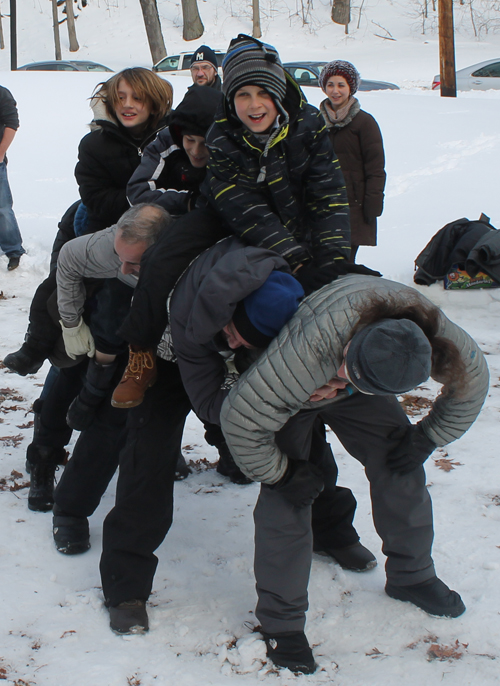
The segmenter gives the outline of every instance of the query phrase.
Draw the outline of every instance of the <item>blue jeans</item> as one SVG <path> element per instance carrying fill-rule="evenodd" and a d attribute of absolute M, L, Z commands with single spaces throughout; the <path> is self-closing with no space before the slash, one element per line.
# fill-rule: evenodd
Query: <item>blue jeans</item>
<path fill-rule="evenodd" d="M 22 246 L 22 240 L 19 228 L 12 207 L 12 197 L 8 181 L 6 163 L 1 161 L 0 166 L 0 250 L 9 257 L 18 257 L 25 253 L 25 251 Z"/>

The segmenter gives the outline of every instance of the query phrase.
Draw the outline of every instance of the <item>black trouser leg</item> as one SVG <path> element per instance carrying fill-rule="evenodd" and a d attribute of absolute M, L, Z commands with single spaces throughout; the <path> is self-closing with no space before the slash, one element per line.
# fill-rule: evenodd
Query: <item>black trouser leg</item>
<path fill-rule="evenodd" d="M 120 452 L 125 443 L 126 431 L 127 410 L 117 409 L 110 405 L 113 384 L 108 392 L 107 396 L 99 407 L 89 428 L 82 432 L 76 444 L 71 458 L 68 462 L 54 494 L 54 502 L 63 512 L 79 517 L 88 517 L 95 511 L 117 468 Z M 127 359 L 122 356 L 115 370 L 114 381 L 119 381 Z"/>
<path fill-rule="evenodd" d="M 141 405 L 129 410 L 127 442 L 120 456 L 120 466 L 115 505 L 104 521 L 103 534 L 103 550 L 100 567 L 104 596 L 109 605 L 115 606 L 124 601 L 134 599 L 147 600 L 150 594 L 158 560 L 154 553 L 164 539 L 171 525 L 173 513 L 173 489 L 176 463 L 180 448 L 185 419 L 191 408 L 188 398 L 183 387 L 177 365 L 158 359 L 158 378 L 156 384 L 146 392 L 144 400 Z"/>

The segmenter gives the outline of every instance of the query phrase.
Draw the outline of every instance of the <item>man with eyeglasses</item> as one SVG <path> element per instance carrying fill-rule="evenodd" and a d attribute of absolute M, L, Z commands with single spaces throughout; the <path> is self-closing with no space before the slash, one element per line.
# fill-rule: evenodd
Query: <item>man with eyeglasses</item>
<path fill-rule="evenodd" d="M 221 92 L 221 80 L 218 74 L 218 67 L 216 54 L 210 47 L 203 45 L 195 51 L 192 57 L 190 69 L 192 78 L 194 84 L 200 86 L 208 86 Z"/>

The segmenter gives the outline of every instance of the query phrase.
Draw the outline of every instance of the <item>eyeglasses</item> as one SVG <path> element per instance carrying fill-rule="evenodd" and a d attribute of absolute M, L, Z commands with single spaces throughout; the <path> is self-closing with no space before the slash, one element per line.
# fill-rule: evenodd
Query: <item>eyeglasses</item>
<path fill-rule="evenodd" d="M 207 73 L 211 71 L 211 70 L 215 70 L 214 66 L 210 64 L 200 64 L 202 65 L 193 64 L 190 68 L 191 72 L 201 71 L 205 73 Z"/>

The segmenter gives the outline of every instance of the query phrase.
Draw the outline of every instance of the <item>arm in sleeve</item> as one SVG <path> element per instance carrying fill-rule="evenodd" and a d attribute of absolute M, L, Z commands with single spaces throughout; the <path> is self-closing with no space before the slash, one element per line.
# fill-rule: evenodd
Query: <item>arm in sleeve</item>
<path fill-rule="evenodd" d="M 14 130 L 15 132 L 19 127 L 19 120 L 17 106 L 16 102 L 9 90 L 3 87 L 0 87 L 0 125 Z"/>
<path fill-rule="evenodd" d="M 325 266 L 331 264 L 336 260 L 349 259 L 351 243 L 349 209 L 344 178 L 337 158 L 334 152 L 321 114 L 318 112 L 317 126 L 310 149 L 311 161 L 305 179 L 305 194 L 307 214 L 315 260 L 318 266 Z"/>
<path fill-rule="evenodd" d="M 77 325 L 83 313 L 86 296 L 86 291 L 84 283 L 84 278 L 93 278 L 104 279 L 117 277 L 120 273 L 121 263 L 114 249 L 115 226 L 98 233 L 80 237 L 67 242 L 60 250 L 57 265 L 57 299 L 59 312 L 64 325 L 69 328 Z"/>
<path fill-rule="evenodd" d="M 366 121 L 360 129 L 360 145 L 363 161 L 365 184 L 365 194 L 363 200 L 363 213 L 367 219 L 373 219 L 381 215 L 383 210 L 384 195 L 384 191 L 386 179 L 385 166 L 385 159 L 382 136 L 378 124 L 372 116 L 368 115 Z"/>
<path fill-rule="evenodd" d="M 75 168 L 75 175 L 82 201 L 92 215 L 99 218 L 104 224 L 108 226 L 114 223 L 130 206 L 126 195 L 126 189 L 115 184 L 110 177 L 109 171 L 98 157 L 94 153 L 93 149 L 96 143 L 91 137 L 93 133 L 83 138 L 79 145 L 78 162 Z"/>
<path fill-rule="evenodd" d="M 467 385 L 464 394 L 452 393 L 441 393 L 435 401 L 428 415 L 419 422 L 425 434 L 438 446 L 443 446 L 459 438 L 467 431 L 477 418 L 487 395 L 489 384 L 489 373 L 485 358 L 476 342 L 465 331 L 442 315 L 443 327 L 441 335 L 451 340 L 458 348 L 465 364 Z"/>
<path fill-rule="evenodd" d="M 141 203 L 147 203 L 158 204 L 168 211 L 173 215 L 181 215 L 187 212 L 190 193 L 187 191 L 164 188 L 161 183 L 162 174 L 169 163 L 170 155 L 180 149 L 172 140 L 170 134 L 163 136 L 161 131 L 157 138 L 146 147 L 141 162 L 133 174 L 127 186 L 127 199 L 131 206 Z"/>

